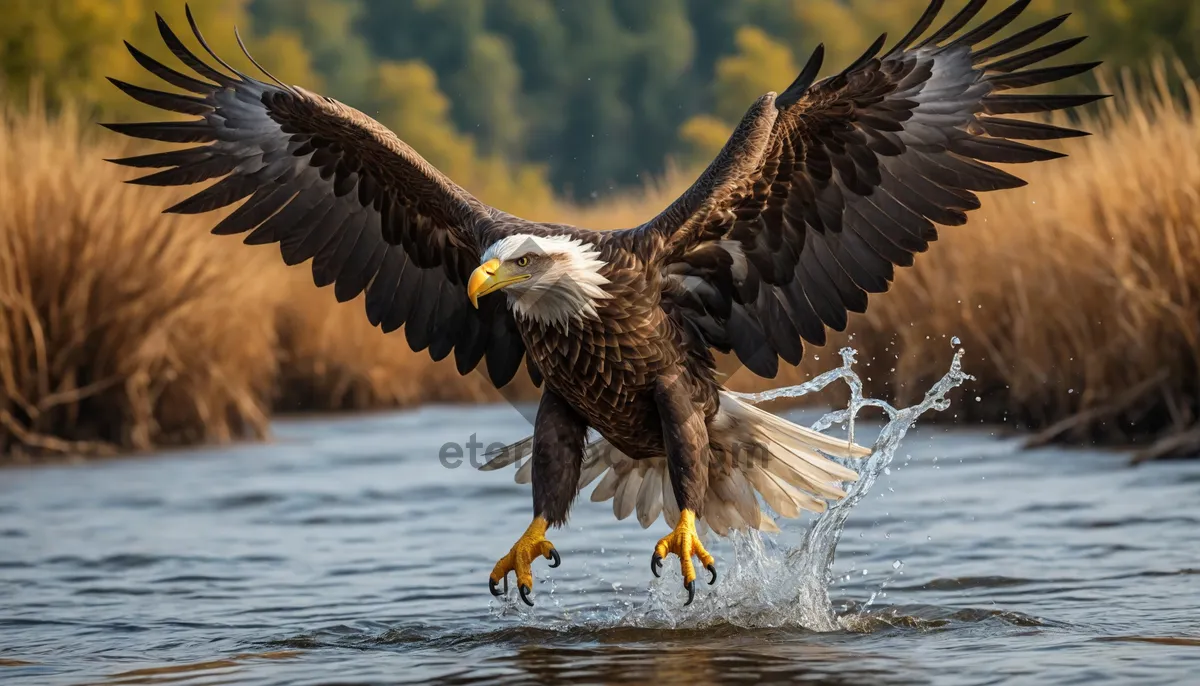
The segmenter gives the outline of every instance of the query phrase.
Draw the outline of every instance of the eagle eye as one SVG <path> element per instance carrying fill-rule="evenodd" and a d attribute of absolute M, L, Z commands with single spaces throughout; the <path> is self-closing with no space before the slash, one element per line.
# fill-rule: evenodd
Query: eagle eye
<path fill-rule="evenodd" d="M 530 258 L 526 255 L 521 257 L 516 260 L 516 265 L 521 268 L 528 266 L 529 262 L 530 262 Z"/>

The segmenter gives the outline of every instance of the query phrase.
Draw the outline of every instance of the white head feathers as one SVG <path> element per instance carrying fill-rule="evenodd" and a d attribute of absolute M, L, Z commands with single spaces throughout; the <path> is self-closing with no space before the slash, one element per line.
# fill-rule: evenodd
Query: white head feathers
<path fill-rule="evenodd" d="M 597 319 L 596 301 L 612 297 L 602 288 L 610 281 L 599 272 L 605 264 L 595 246 L 568 235 L 554 236 L 537 236 L 529 234 L 516 234 L 504 238 L 488 247 L 481 259 L 481 264 L 491 259 L 514 260 L 524 256 L 542 256 L 551 258 L 528 280 L 510 285 L 505 290 L 515 314 L 545 324 L 566 329 L 572 320 Z"/>

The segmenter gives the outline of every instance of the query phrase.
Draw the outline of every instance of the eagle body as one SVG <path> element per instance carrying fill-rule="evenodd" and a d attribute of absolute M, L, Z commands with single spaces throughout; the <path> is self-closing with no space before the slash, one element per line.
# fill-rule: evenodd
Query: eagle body
<path fill-rule="evenodd" d="M 693 391 L 692 396 L 707 417 L 716 413 L 718 384 L 715 379 L 711 355 L 689 356 L 686 351 L 703 347 L 661 306 L 661 277 L 630 251 L 601 235 L 599 241 L 605 265 L 601 273 L 609 282 L 606 289 L 610 296 L 597 307 L 597 317 L 581 317 L 563 325 L 550 325 L 519 317 L 516 321 L 529 359 L 543 375 L 545 387 L 562 397 L 593 428 L 632 459 L 664 456 L 661 426 L 654 398 L 656 382 L 665 375 L 674 374 Z"/>
<path fill-rule="evenodd" d="M 165 92 L 114 80 L 116 87 L 146 104 L 195 119 L 105 125 L 121 134 L 187 146 L 113 161 L 134 168 L 158 169 L 131 183 L 170 186 L 212 183 L 166 211 L 195 214 L 236 205 L 212 230 L 218 234 L 245 234 L 246 243 L 276 243 L 286 264 L 310 263 L 316 286 L 331 287 L 341 302 L 361 298 L 369 321 L 387 333 L 401 329 L 411 349 L 453 361 L 463 375 L 482 366 L 497 388 L 510 382 L 522 366 L 543 391 L 532 436 L 505 449 L 485 470 L 518 463 L 517 481 L 533 483 L 534 522 L 490 576 L 491 588 L 515 570 L 523 600 L 532 584 L 530 562 L 539 556 L 560 560 L 545 531 L 565 522 L 578 491 L 598 480 L 591 500 L 611 500 L 618 519 L 635 514 L 644 528 L 661 518 L 675 529 L 656 546 L 651 570 L 670 552 L 678 555 L 691 602 L 696 556 L 716 579 L 716 569 L 697 533 L 776 529 L 773 517 L 823 510 L 857 474 L 839 462 L 871 451 L 802 427 L 741 402 L 718 383 L 713 354 L 731 354 L 752 373 L 774 378 L 781 364 L 799 365 L 806 345 L 825 345 L 827 329 L 841 330 L 938 238 L 941 228 L 961 226 L 980 204 L 978 194 L 1022 186 L 1010 167 L 1065 156 L 1037 145 L 1086 133 L 1020 116 L 1073 108 L 1104 97 L 1027 91 L 1085 73 L 1098 63 L 1045 65 L 1083 39 L 1042 40 L 1063 24 L 1066 14 L 1016 31 L 1008 30 L 1032 0 L 1015 0 L 987 19 L 976 21 L 989 0 L 971 0 L 940 24 L 944 0 L 932 0 L 910 31 L 889 47 L 884 35 L 843 70 L 818 81 L 825 51 L 819 45 L 792 84 L 753 102 L 721 151 L 690 188 L 654 218 L 629 229 L 600 232 L 524 220 L 485 204 L 450 180 L 387 128 L 357 110 L 274 78 L 246 54 L 266 80 L 243 74 L 212 52 L 187 11 L 194 39 L 215 64 L 199 57 L 159 17 L 160 36 L 190 74 L 179 71 L 128 45 L 134 60 L 174 89 Z"/>

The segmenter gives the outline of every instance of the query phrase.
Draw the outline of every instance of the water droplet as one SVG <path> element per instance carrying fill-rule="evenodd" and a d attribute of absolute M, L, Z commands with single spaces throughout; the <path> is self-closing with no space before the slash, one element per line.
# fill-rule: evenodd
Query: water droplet
<path fill-rule="evenodd" d="M 863 569 L 862 571 L 862 575 L 864 576 L 868 575 L 868 571 L 867 569 Z"/>
<path fill-rule="evenodd" d="M 884 474 L 887 475 L 891 475 L 891 471 L 890 467 L 886 467 L 884 470 Z"/>
<path fill-rule="evenodd" d="M 980 396 L 976 396 L 975 399 L 976 402 L 981 402 L 982 398 Z"/>
<path fill-rule="evenodd" d="M 611 585 L 614 591 L 620 591 L 622 584 L 619 582 L 615 582 L 611 584 Z"/>
<path fill-rule="evenodd" d="M 898 570 L 903 566 L 903 562 L 901 560 L 897 560 L 893 562 L 892 567 L 894 570 Z"/>
<path fill-rule="evenodd" d="M 955 346 L 961 345 L 961 340 L 956 336 L 955 336 L 951 338 L 951 343 L 954 347 Z"/>

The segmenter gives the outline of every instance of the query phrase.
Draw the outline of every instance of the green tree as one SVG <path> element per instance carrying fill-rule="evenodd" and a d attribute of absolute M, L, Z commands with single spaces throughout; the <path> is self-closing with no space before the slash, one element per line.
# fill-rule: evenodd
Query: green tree
<path fill-rule="evenodd" d="M 358 0 L 252 0 L 250 7 L 255 26 L 269 27 L 272 32 L 284 31 L 301 39 L 305 51 L 310 55 L 311 68 L 318 73 L 328 89 L 327 94 L 345 102 L 360 102 L 367 96 L 374 60 L 367 45 L 357 33 L 357 25 L 363 18 L 363 6 Z"/>
<path fill-rule="evenodd" d="M 127 117 L 145 113 L 145 108 L 121 93 L 103 78 L 109 76 L 145 85 L 157 81 L 137 65 L 121 43 L 122 37 L 165 64 L 178 64 L 159 38 L 154 11 L 161 12 L 178 35 L 197 52 L 201 50 L 190 34 L 181 3 L 170 0 L 115 0 L 100 3 L 87 0 L 14 0 L 5 6 L 5 20 L 0 22 L 0 61 L 7 97 L 20 99 L 35 86 L 51 107 L 69 102 L 92 107 L 100 116 Z M 276 76 L 320 90 L 323 86 L 298 35 L 285 30 L 253 33 L 246 0 L 211 0 L 195 7 L 196 20 L 214 49 L 238 69 L 254 69 L 238 48 L 231 28 L 242 25 L 260 63 L 277 65 Z"/>

